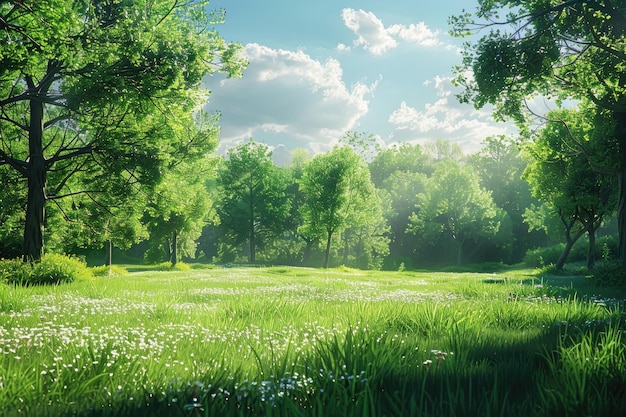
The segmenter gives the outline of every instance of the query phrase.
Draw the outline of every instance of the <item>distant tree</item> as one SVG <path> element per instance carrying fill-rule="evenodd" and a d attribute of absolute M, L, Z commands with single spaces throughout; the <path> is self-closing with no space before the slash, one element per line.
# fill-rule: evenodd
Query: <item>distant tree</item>
<path fill-rule="evenodd" d="M 306 197 L 301 188 L 301 181 L 303 174 L 305 168 L 312 158 L 311 154 L 308 150 L 299 148 L 292 151 L 291 156 L 291 164 L 286 167 L 288 182 L 286 189 L 287 196 L 291 203 L 289 215 L 285 224 L 285 235 L 282 244 L 283 246 L 282 253 L 279 257 L 289 263 L 294 264 L 309 264 L 311 255 L 313 251 L 319 244 L 319 239 L 315 237 L 311 237 L 301 232 L 304 221 L 302 214 L 302 208 L 305 203 Z"/>
<path fill-rule="evenodd" d="M 230 150 L 218 173 L 218 183 L 221 189 L 221 198 L 217 205 L 217 210 L 222 228 L 231 242 L 236 245 L 247 243 L 248 247 L 248 260 L 250 264 L 256 262 L 256 252 L 257 246 L 262 246 L 285 230 L 285 225 L 289 212 L 290 202 L 286 195 L 287 180 L 283 172 L 275 166 L 272 160 L 272 154 L 267 145 L 251 140 Z"/>
<path fill-rule="evenodd" d="M 189 144 L 186 137 L 176 134 L 179 126 L 187 124 L 202 95 L 197 91 L 203 77 L 218 70 L 238 76 L 244 64 L 237 56 L 240 46 L 226 43 L 213 28 L 223 18 L 220 14 L 208 15 L 206 0 L 177 1 L 173 0 L 76 1 L 70 0 L 9 0 L 0 3 L 0 23 L 4 39 L 0 48 L 0 168 L 16 170 L 21 176 L 20 188 L 26 190 L 23 242 L 24 260 L 39 260 L 44 244 L 45 207 L 47 202 L 81 193 L 96 201 L 106 195 L 123 200 L 140 187 L 151 187 L 158 183 L 162 172 L 175 160 L 200 143 Z"/>
<path fill-rule="evenodd" d="M 428 142 L 424 144 L 423 148 L 427 165 L 431 166 L 431 173 L 434 166 L 438 163 L 446 161 L 460 162 L 464 157 L 463 151 L 460 145 L 449 140 L 441 139 L 436 139 L 438 140 Z"/>
<path fill-rule="evenodd" d="M 384 181 L 396 172 L 421 173 L 429 174 L 433 171 L 427 168 L 427 157 L 420 146 L 407 143 L 402 143 L 380 151 L 369 164 L 372 180 L 376 187 L 382 187 Z"/>
<path fill-rule="evenodd" d="M 424 193 L 428 177 L 424 174 L 419 172 L 403 171 L 396 171 L 385 179 L 381 185 L 381 189 L 387 193 L 384 215 L 390 227 L 390 250 L 391 254 L 403 258 L 412 257 L 416 251 L 416 241 L 415 236 L 411 233 L 406 233 L 410 222 L 409 220 L 419 201 L 418 195 Z"/>
<path fill-rule="evenodd" d="M 360 208 L 351 219 L 348 226 L 341 233 L 343 246 L 340 251 L 343 265 L 364 269 L 381 269 L 384 259 L 389 253 L 389 227 L 386 220 L 383 216 L 382 205 L 379 191 L 375 189 L 372 183 L 366 183 L 366 189 L 356 197 L 363 200 L 357 203 Z"/>
<path fill-rule="evenodd" d="M 304 169 L 301 182 L 302 191 L 306 197 L 302 212 L 304 223 L 301 232 L 310 238 L 322 238 L 326 241 L 323 267 L 328 268 L 332 238 L 348 227 L 358 225 L 361 220 L 360 212 L 364 211 L 373 190 L 367 167 L 360 157 L 348 146 L 334 148 L 331 152 L 317 155 Z"/>
<path fill-rule="evenodd" d="M 180 258 L 179 251 L 184 256 L 194 258 L 196 253 L 196 240 L 200 236 L 212 206 L 212 202 L 208 193 L 204 186 L 204 177 L 212 175 L 215 165 L 208 159 L 190 164 L 182 163 L 167 173 L 151 197 L 143 217 L 143 222 L 147 225 L 150 247 L 146 254 L 147 260 L 154 262 L 165 259 L 175 265 Z"/>
<path fill-rule="evenodd" d="M 503 214 L 497 207 L 491 197 L 490 193 L 480 187 L 478 176 L 470 168 L 451 161 L 437 163 L 434 173 L 427 183 L 424 193 L 420 194 L 415 212 L 410 218 L 409 231 L 419 236 L 424 242 L 433 244 L 442 239 L 446 239 L 450 241 L 455 249 L 457 265 L 461 265 L 466 246 L 472 242 L 477 242 L 479 238 L 488 237 L 495 238 L 500 228 Z"/>
<path fill-rule="evenodd" d="M 347 131 L 339 142 L 340 146 L 347 146 L 349 147 L 366 162 L 370 162 L 378 153 L 380 149 L 380 145 L 376 136 L 365 132 Z"/>
<path fill-rule="evenodd" d="M 506 212 L 510 218 L 513 236 L 510 248 L 511 252 L 506 258 L 512 263 L 520 262 L 528 249 L 539 244 L 539 240 L 545 240 L 545 234 L 536 232 L 530 233 L 527 225 L 523 220 L 523 215 L 526 209 L 539 202 L 531 194 L 530 185 L 522 179 L 522 174 L 527 165 L 522 156 L 521 145 L 508 136 L 494 136 L 485 139 L 481 150 L 474 154 L 468 156 L 468 164 L 479 174 L 481 186 L 490 192 L 495 204 Z"/>

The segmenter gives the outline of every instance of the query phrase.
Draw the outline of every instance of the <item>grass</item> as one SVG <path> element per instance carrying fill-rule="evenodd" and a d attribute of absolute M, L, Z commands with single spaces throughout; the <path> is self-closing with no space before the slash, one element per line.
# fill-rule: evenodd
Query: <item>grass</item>
<path fill-rule="evenodd" d="M 492 273 L 378 272 L 343 269 L 327 270 L 282 267 L 262 268 L 236 268 L 178 271 L 143 271 L 50 287 L 21 287 L 0 285 L 0 411 L 1 416 L 535 416 L 609 416 L 626 414 L 626 349 L 622 333 L 624 327 L 623 294 L 602 294 L 583 277 L 539 277 L 526 270 Z"/>

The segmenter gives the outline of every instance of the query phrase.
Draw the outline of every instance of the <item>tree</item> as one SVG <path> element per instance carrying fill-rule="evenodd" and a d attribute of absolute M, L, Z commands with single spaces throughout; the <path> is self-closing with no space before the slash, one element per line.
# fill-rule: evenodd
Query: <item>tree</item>
<path fill-rule="evenodd" d="M 212 205 L 209 195 L 203 184 L 205 176 L 212 175 L 212 169 L 214 165 L 208 157 L 204 160 L 191 164 L 183 163 L 166 173 L 161 184 L 157 187 L 154 194 L 151 198 L 144 214 L 143 222 L 147 225 L 151 246 L 146 255 L 149 261 L 160 261 L 165 254 L 165 259 L 175 265 L 179 259 L 179 249 L 183 256 L 194 258 L 196 251 L 196 240 L 201 234 Z"/>
<path fill-rule="evenodd" d="M 349 226 L 359 225 L 362 220 L 358 215 L 371 203 L 367 200 L 372 194 L 373 188 L 367 167 L 360 157 L 348 146 L 334 148 L 331 152 L 317 155 L 304 169 L 301 182 L 302 191 L 306 197 L 302 213 L 304 221 L 302 232 L 310 238 L 322 237 L 326 241 L 323 267 L 327 269 L 329 262 L 332 237 Z"/>
<path fill-rule="evenodd" d="M 594 123 L 587 117 L 585 111 L 554 111 L 549 118 L 563 120 L 563 123 L 551 123 L 546 125 L 532 143 L 527 145 L 527 151 L 531 159 L 524 173 L 524 177 L 532 187 L 534 195 L 544 202 L 558 215 L 564 227 L 566 242 L 565 249 L 555 265 L 558 270 L 562 269 L 575 242 L 587 232 L 589 240 L 587 267 L 591 270 L 595 264 L 595 237 L 596 231 L 606 216 L 612 213 L 615 207 L 616 195 L 614 182 L 611 177 L 593 170 L 583 154 L 571 150 L 577 146 L 571 143 L 571 137 L 580 138 L 588 142 L 599 122 Z"/>
<path fill-rule="evenodd" d="M 424 146 L 424 152 L 427 165 L 430 165 L 432 171 L 433 166 L 440 162 L 447 161 L 460 162 L 464 157 L 463 151 L 459 144 L 443 139 L 436 139 L 438 140 L 427 142 Z"/>
<path fill-rule="evenodd" d="M 38 260 L 42 255 L 46 202 L 83 193 L 96 201 L 102 196 L 115 196 L 122 200 L 142 187 L 150 188 L 159 182 L 160 174 L 173 162 L 201 143 L 187 143 L 188 138 L 177 134 L 180 125 L 191 123 L 190 115 L 202 96 L 197 93 L 202 77 L 218 70 L 238 76 L 244 64 L 237 56 L 239 45 L 226 43 L 212 27 L 223 18 L 218 14 L 206 14 L 207 0 L 194 0 L 183 2 L 176 0 L 118 0 L 88 1 L 54 0 L 46 1 L 10 0 L 0 3 L 0 22 L 4 38 L 0 51 L 0 168 L 14 170 L 22 176 L 27 192 L 23 235 L 25 260 Z"/>
<path fill-rule="evenodd" d="M 381 187 L 384 181 L 388 179 L 394 172 L 406 172 L 413 173 L 418 172 L 428 174 L 432 173 L 432 170 L 428 170 L 427 165 L 428 156 L 424 154 L 420 146 L 407 143 L 398 144 L 379 152 L 369 164 L 372 180 L 376 187 Z"/>
<path fill-rule="evenodd" d="M 388 258 L 386 267 L 397 269 L 401 263 L 415 254 L 417 243 L 413 235 L 407 232 L 409 217 L 413 212 L 417 201 L 417 196 L 424 191 L 424 185 L 427 179 L 427 174 L 432 174 L 433 167 L 430 163 L 430 156 L 424 153 L 421 146 L 416 144 L 403 143 L 388 148 L 379 152 L 369 165 L 372 180 L 383 196 L 381 198 L 383 205 L 383 214 L 389 226 L 389 251 L 392 256 Z"/>
<path fill-rule="evenodd" d="M 503 1 L 479 0 L 476 22 L 470 13 L 451 18 L 454 35 L 465 36 L 490 27 L 490 31 L 474 44 L 467 44 L 462 64 L 457 68 L 457 83 L 465 89 L 458 97 L 464 102 L 472 102 L 479 108 L 489 104 L 495 105 L 494 115 L 499 119 L 512 118 L 523 126 L 528 126 L 528 101 L 538 95 L 556 99 L 557 103 L 569 99 L 586 102 L 595 113 L 606 121 L 607 134 L 594 136 L 594 142 L 602 141 L 606 146 L 591 145 L 580 138 L 572 137 L 577 152 L 581 153 L 595 169 L 610 170 L 617 174 L 619 194 L 618 201 L 619 256 L 620 264 L 626 266 L 626 55 L 623 50 L 626 43 L 626 3 L 609 0 L 584 1 L 580 0 L 552 2 L 533 0 L 509 0 Z M 613 149 L 613 157 L 606 161 L 606 149 Z"/>
<path fill-rule="evenodd" d="M 302 212 L 302 207 L 305 203 L 306 197 L 303 192 L 300 184 L 305 167 L 309 163 L 312 158 L 311 153 L 307 149 L 298 148 L 291 151 L 291 164 L 285 168 L 289 182 L 286 188 L 287 195 L 291 203 L 290 210 L 285 226 L 285 234 L 282 240 L 283 248 L 279 258 L 287 263 L 308 265 L 313 251 L 318 245 L 319 241 L 317 238 L 308 236 L 302 233 L 302 227 L 304 223 Z"/>
<path fill-rule="evenodd" d="M 390 227 L 391 234 L 390 239 L 390 252 L 394 255 L 404 258 L 413 256 L 416 251 L 416 247 L 417 243 L 412 233 L 407 233 L 407 229 L 409 225 L 409 219 L 419 201 L 418 196 L 425 192 L 425 185 L 428 180 L 427 176 L 421 172 L 401 171 L 395 171 L 382 183 L 381 187 L 387 194 L 386 202 L 384 214 Z"/>
<path fill-rule="evenodd" d="M 435 171 L 427 183 L 425 192 L 419 195 L 415 213 L 410 218 L 409 231 L 419 236 L 427 243 L 434 244 L 442 239 L 450 240 L 453 244 L 455 249 L 457 266 L 462 264 L 464 252 L 468 243 L 477 241 L 482 237 L 495 237 L 499 230 L 503 214 L 493 202 L 490 193 L 480 187 L 478 177 L 470 168 L 462 166 L 452 161 L 446 161 L 436 165 Z"/>
<path fill-rule="evenodd" d="M 531 195 L 530 185 L 520 177 L 528 163 L 522 158 L 521 145 L 509 137 L 503 136 L 485 138 L 481 151 L 468 156 L 468 163 L 479 174 L 481 186 L 491 193 L 494 203 L 506 212 L 511 220 L 513 237 L 509 249 L 511 254 L 503 256 L 510 263 L 520 262 L 528 249 L 539 239 L 545 239 L 545 233 L 531 233 L 523 220 L 523 215 L 526 209 L 538 201 Z"/>
<path fill-rule="evenodd" d="M 261 247 L 270 240 L 284 231 L 286 219 L 289 213 L 290 203 L 285 192 L 287 183 L 282 171 L 276 167 L 272 161 L 272 154 L 267 145 L 251 140 L 228 151 L 228 156 L 218 173 L 218 180 L 222 193 L 217 209 L 222 227 L 233 244 L 239 245 L 248 242 L 248 260 L 250 264 L 256 262 L 256 253 L 257 245 Z"/>

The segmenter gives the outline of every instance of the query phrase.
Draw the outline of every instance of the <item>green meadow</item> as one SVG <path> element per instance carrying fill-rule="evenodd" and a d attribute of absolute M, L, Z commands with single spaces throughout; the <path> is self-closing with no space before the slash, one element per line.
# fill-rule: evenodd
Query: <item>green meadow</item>
<path fill-rule="evenodd" d="M 19 287 L 0 284 L 0 416 L 518 416 L 626 416 L 626 348 L 623 331 L 626 326 L 622 293 L 592 287 L 584 277 L 542 277 L 527 270 L 502 272 L 498 274 L 358 271 L 349 269 L 259 268 L 236 267 L 179 271 L 145 271 L 54 286 Z"/>

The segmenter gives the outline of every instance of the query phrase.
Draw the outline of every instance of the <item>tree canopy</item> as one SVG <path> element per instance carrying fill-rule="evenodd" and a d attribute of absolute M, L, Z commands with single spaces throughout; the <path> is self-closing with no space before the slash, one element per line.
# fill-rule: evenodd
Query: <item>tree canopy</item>
<path fill-rule="evenodd" d="M 272 154 L 267 145 L 252 140 L 241 144 L 228 152 L 228 158 L 224 161 L 218 174 L 218 181 L 222 195 L 218 204 L 218 212 L 222 227 L 233 245 L 248 244 L 248 261 L 253 264 L 256 260 L 256 248 L 268 242 L 270 238 L 282 232 L 289 213 L 290 203 L 285 192 L 286 188 L 286 181 L 282 172 L 272 163 Z"/>
<path fill-rule="evenodd" d="M 442 239 L 450 239 L 453 243 L 456 250 L 455 257 L 455 265 L 461 265 L 466 247 L 470 242 L 477 242 L 481 236 L 494 236 L 499 232 L 502 221 L 503 213 L 494 203 L 490 193 L 480 187 L 478 177 L 470 168 L 451 161 L 447 161 L 437 165 L 432 176 L 426 183 L 424 192 L 419 195 L 414 214 L 410 218 L 409 231 L 422 237 L 424 243 L 433 245 Z"/>
<path fill-rule="evenodd" d="M 324 268 L 328 267 L 331 244 L 333 236 L 344 229 L 349 225 L 359 225 L 363 220 L 362 216 L 366 211 L 369 196 L 373 196 L 373 188 L 366 165 L 358 155 L 348 146 L 334 148 L 331 152 L 318 155 L 309 163 L 305 166 L 301 181 L 302 192 L 307 196 L 302 210 L 304 220 L 303 233 L 311 238 L 324 237 L 326 241 Z"/>
<path fill-rule="evenodd" d="M 451 18 L 453 35 L 466 36 L 481 31 L 485 33 L 477 42 L 465 44 L 463 63 L 456 70 L 456 81 L 464 90 L 458 97 L 464 102 L 473 102 L 478 108 L 490 104 L 495 106 L 494 115 L 500 119 L 512 118 L 525 127 L 529 127 L 530 99 L 539 96 L 552 99 L 559 103 L 567 99 L 586 102 L 595 113 L 609 122 L 602 125 L 611 127 L 595 138 L 609 144 L 614 151 L 610 160 L 606 159 L 606 151 L 597 152 L 601 147 L 591 146 L 579 137 L 576 141 L 576 151 L 581 153 L 596 168 L 602 163 L 604 170 L 613 170 L 618 176 L 620 191 L 618 217 L 620 264 L 626 265 L 626 55 L 626 3 L 609 0 L 582 1 L 578 0 L 548 2 L 541 0 L 510 0 L 502 1 L 478 0 L 479 5 L 474 15 L 468 13 Z"/>
<path fill-rule="evenodd" d="M 64 197 L 73 198 L 85 197 L 91 201 L 98 201 L 101 196 L 120 201 L 145 186 L 144 193 L 160 181 L 160 174 L 179 158 L 199 155 L 206 149 L 201 136 L 187 134 L 186 129 L 194 124 L 191 115 L 203 94 L 199 88 L 202 77 L 219 70 L 232 76 L 239 75 L 245 63 L 237 57 L 240 45 L 225 42 L 214 28 L 224 16 L 207 12 L 208 0 L 122 0 L 88 1 L 54 0 L 44 2 L 31 0 L 10 0 L 0 3 L 0 23 L 4 38 L 0 52 L 0 168 L 10 168 L 19 173 L 27 190 L 24 220 L 24 259 L 39 259 L 42 253 L 46 202 Z"/>

